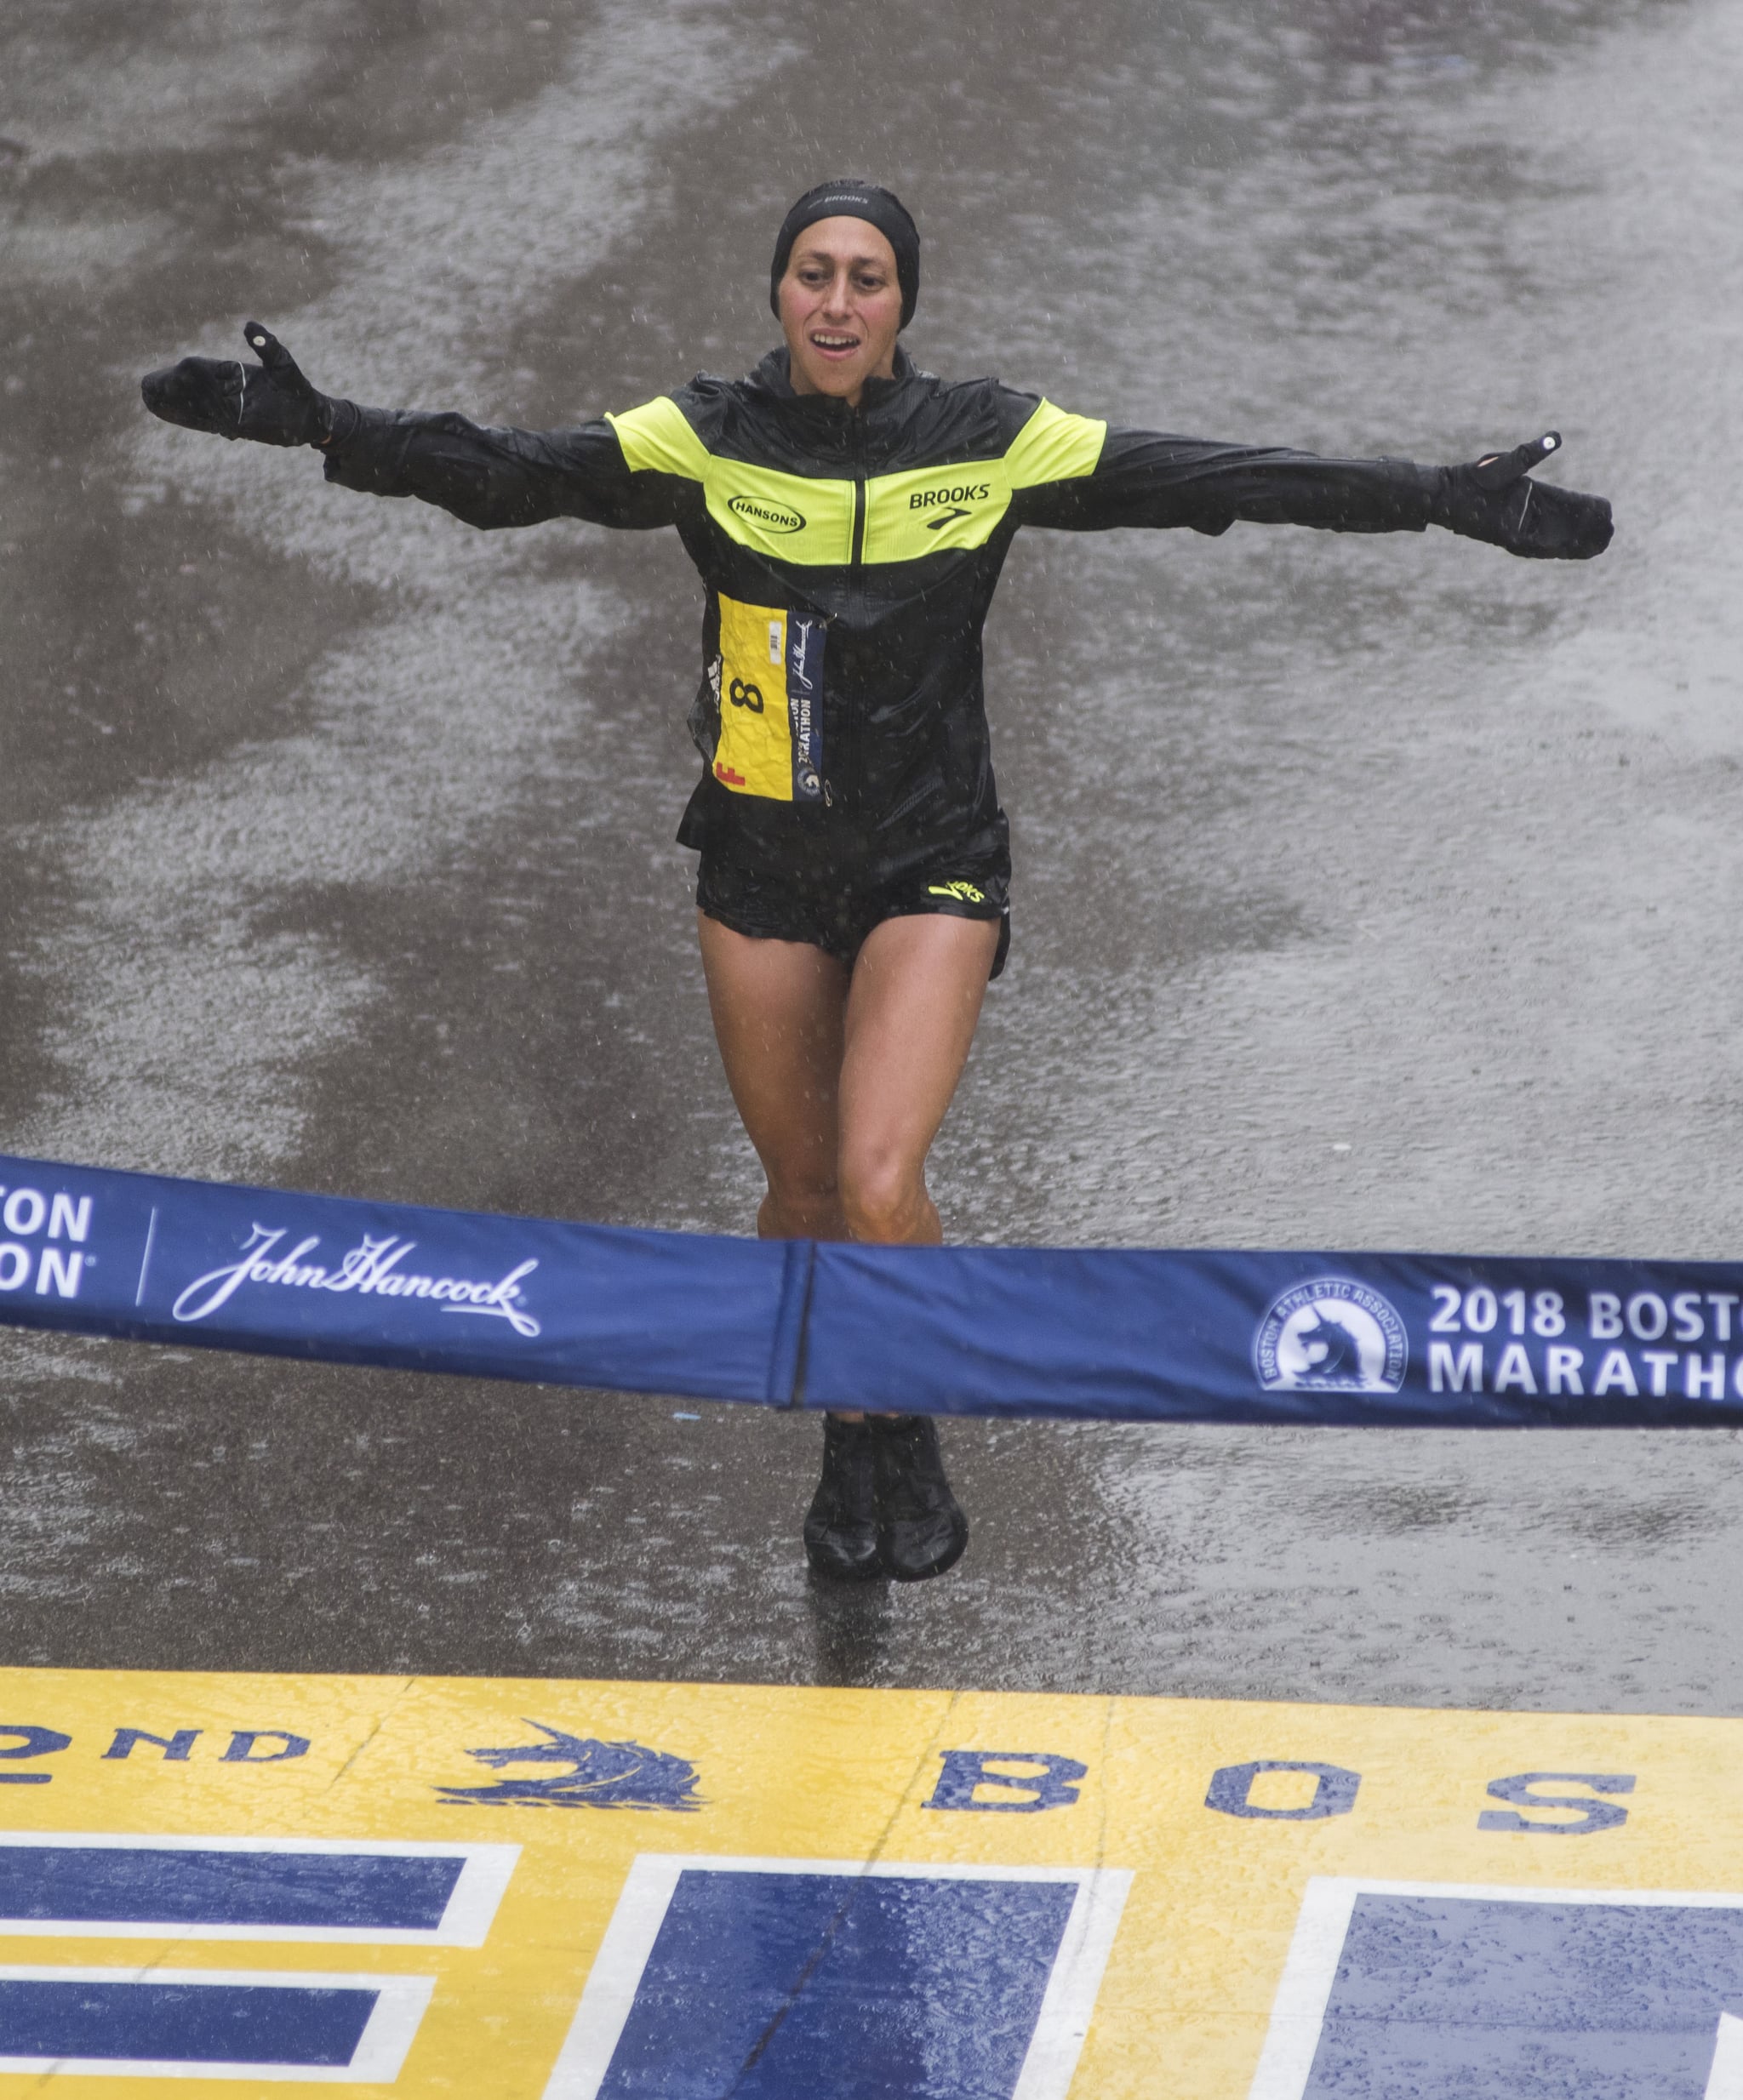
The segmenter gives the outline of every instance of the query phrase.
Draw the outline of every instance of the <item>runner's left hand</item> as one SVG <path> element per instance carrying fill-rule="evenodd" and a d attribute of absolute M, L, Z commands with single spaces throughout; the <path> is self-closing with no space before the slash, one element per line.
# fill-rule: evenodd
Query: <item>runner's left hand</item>
<path fill-rule="evenodd" d="M 1605 499 L 1529 480 L 1529 471 L 1561 448 L 1560 435 L 1552 432 L 1502 454 L 1488 455 L 1475 464 L 1439 469 L 1440 484 L 1431 509 L 1431 521 L 1462 536 L 1475 538 L 1527 558 L 1589 559 L 1605 551 L 1614 533 L 1610 506 Z"/>

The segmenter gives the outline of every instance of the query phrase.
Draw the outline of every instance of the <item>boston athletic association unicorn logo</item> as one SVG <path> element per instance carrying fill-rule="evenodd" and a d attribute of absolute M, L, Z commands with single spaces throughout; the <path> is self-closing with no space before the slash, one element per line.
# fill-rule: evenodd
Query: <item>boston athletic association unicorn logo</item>
<path fill-rule="evenodd" d="M 1341 1320 L 1327 1315 L 1321 1306 L 1315 1309 L 1313 1323 L 1296 1328 L 1294 1339 L 1306 1358 L 1307 1368 L 1297 1376 L 1298 1385 L 1334 1388 L 1363 1381 L 1362 1339 Z"/>
<path fill-rule="evenodd" d="M 1368 1287 L 1346 1277 L 1323 1277 L 1297 1286 L 1277 1299 L 1262 1320 L 1254 1339 L 1254 1360 L 1260 1383 L 1266 1390 L 1395 1394 L 1401 1388 L 1408 1362 L 1408 1339 L 1402 1319 L 1388 1300 Z"/>
<path fill-rule="evenodd" d="M 537 1721 L 528 1721 L 549 1740 L 537 1744 L 469 1749 L 467 1755 L 495 1771 L 519 1765 L 552 1768 L 538 1773 L 518 1774 L 477 1787 L 443 1786 L 437 1791 L 450 1804 L 614 1808 L 694 1812 L 704 1805 L 697 1791 L 697 1769 L 684 1759 L 626 1741 L 610 1742 L 582 1738 Z"/>

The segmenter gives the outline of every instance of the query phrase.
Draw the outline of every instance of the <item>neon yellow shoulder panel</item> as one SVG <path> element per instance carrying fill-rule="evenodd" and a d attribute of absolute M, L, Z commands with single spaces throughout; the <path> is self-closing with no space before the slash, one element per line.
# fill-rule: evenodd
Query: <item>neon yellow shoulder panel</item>
<path fill-rule="evenodd" d="M 1106 423 L 1070 414 L 1043 400 L 1015 439 L 1006 455 L 1004 464 L 1014 489 L 1085 476 L 1095 471 L 1106 434 Z"/>
<path fill-rule="evenodd" d="M 866 482 L 863 557 L 869 564 L 911 561 L 937 551 L 969 550 L 984 545 L 1007 512 L 1014 490 L 1093 473 L 1105 439 L 1106 424 L 1069 414 L 1043 400 L 1003 458 L 874 476 Z M 609 416 L 631 471 L 664 472 L 702 483 L 709 516 L 730 539 L 766 557 L 799 566 L 844 566 L 852 560 L 856 491 L 852 482 L 792 475 L 710 454 L 672 398 L 661 397 L 626 414 Z"/>
<path fill-rule="evenodd" d="M 711 518 L 729 539 L 763 556 L 797 566 L 844 566 L 851 560 L 855 493 L 852 482 L 795 476 L 718 456 L 708 458 L 705 482 L 706 506 Z"/>
<path fill-rule="evenodd" d="M 1043 401 L 1003 459 L 975 461 L 874 477 L 867 482 L 864 557 L 868 563 L 906 562 L 938 551 L 973 549 L 985 544 L 1004 517 L 1015 489 L 1087 476 L 1095 470 L 1105 440 L 1106 424 L 1066 413 Z"/>
<path fill-rule="evenodd" d="M 1009 509 L 1012 486 L 1003 460 L 985 460 L 875 476 L 867 482 L 864 558 L 869 564 L 912 560 L 938 551 L 970 549 L 985 544 Z"/>
<path fill-rule="evenodd" d="M 793 476 L 710 454 L 673 399 L 664 396 L 621 415 L 609 415 L 631 471 L 664 472 L 702 483 L 709 516 L 729 538 L 761 555 L 799 565 L 843 566 L 851 559 L 854 498 L 851 482 Z"/>
<path fill-rule="evenodd" d="M 676 402 L 668 397 L 661 397 L 623 414 L 605 417 L 618 435 L 626 463 L 632 471 L 658 471 L 699 481 L 705 478 L 710 456 Z"/>

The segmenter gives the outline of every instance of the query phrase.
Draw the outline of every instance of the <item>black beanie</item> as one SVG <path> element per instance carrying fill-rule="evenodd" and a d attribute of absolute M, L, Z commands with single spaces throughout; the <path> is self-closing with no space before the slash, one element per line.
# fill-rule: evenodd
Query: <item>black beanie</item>
<path fill-rule="evenodd" d="M 824 183 L 805 193 L 789 210 L 778 234 L 770 273 L 770 309 L 779 315 L 778 288 L 787 267 L 795 240 L 804 229 L 826 219 L 845 215 L 866 220 L 886 237 L 894 254 L 902 300 L 900 326 L 905 328 L 912 320 L 917 303 L 919 279 L 919 235 L 913 219 L 893 192 L 878 185 L 858 179 L 842 179 Z"/>

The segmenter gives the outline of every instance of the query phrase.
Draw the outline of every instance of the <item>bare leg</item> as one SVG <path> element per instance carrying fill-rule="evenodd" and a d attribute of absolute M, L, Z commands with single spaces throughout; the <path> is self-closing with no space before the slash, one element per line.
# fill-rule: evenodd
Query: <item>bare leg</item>
<path fill-rule="evenodd" d="M 761 1236 L 839 1239 L 846 1235 L 838 1192 L 838 1092 L 849 971 L 814 945 L 744 936 L 699 913 L 699 933 L 716 1036 L 736 1106 L 764 1169 L 769 1188 L 757 1214 Z M 823 1477 L 806 1516 L 803 1532 L 807 1558 L 817 1572 L 834 1581 L 862 1582 L 880 1575 L 871 1434 L 857 1413 L 851 1419 L 826 1418 Z"/>
<path fill-rule="evenodd" d="M 997 925 L 940 916 L 917 916 L 886 920 L 867 938 L 857 959 L 848 1001 L 840 1094 L 840 1188 L 844 1219 L 853 1239 L 888 1243 L 936 1243 L 941 1237 L 939 1217 L 925 1183 L 925 1161 L 967 1061 L 998 939 Z M 935 1423 L 927 1416 L 904 1414 L 873 1425 L 872 1465 L 877 1566 L 897 1581 L 919 1581 L 942 1573 L 958 1561 L 967 1544 L 969 1527 L 946 1479 Z"/>
<path fill-rule="evenodd" d="M 997 925 L 931 915 L 894 919 L 877 926 L 862 946 L 851 976 L 814 946 L 743 937 L 699 914 L 701 944 L 717 1036 L 735 1102 L 769 1178 L 758 1224 L 763 1236 L 845 1237 L 885 1243 L 937 1243 L 941 1229 L 924 1179 L 925 1161 L 967 1061 L 998 937 Z M 905 1582 L 924 1579 L 952 1566 L 965 1548 L 969 1526 L 946 1481 L 934 1424 L 917 1415 L 870 1423 L 859 1412 L 835 1412 L 826 1424 L 824 1474 L 803 1526 L 807 1553 L 815 1572 L 837 1580 L 862 1581 L 884 1572 Z"/>
<path fill-rule="evenodd" d="M 891 918 L 876 927 L 863 944 L 850 979 L 843 966 L 812 944 L 746 937 L 699 913 L 699 933 L 714 1026 L 733 1097 L 769 1180 L 758 1223 L 762 1236 L 843 1237 L 883 1243 L 937 1243 L 941 1230 L 924 1180 L 925 1160 L 966 1064 L 997 941 L 997 924 L 937 915 Z"/>
<path fill-rule="evenodd" d="M 997 941 L 998 925 L 939 914 L 887 919 L 869 935 L 857 957 L 847 1001 L 838 1110 L 840 1197 L 848 1236 L 865 1242 L 936 1244 L 941 1238 L 940 1219 L 925 1184 L 925 1160 L 954 1094 L 972 1044 Z"/>
<path fill-rule="evenodd" d="M 876 927 L 862 946 L 852 974 L 814 945 L 743 936 L 699 914 L 701 945 L 716 1032 L 734 1100 L 769 1178 L 757 1224 L 762 1235 L 843 1238 L 887 1243 L 938 1243 L 942 1231 L 924 1179 L 925 1160 L 966 1063 L 997 939 L 997 925 L 938 915 L 892 918 Z"/>
<path fill-rule="evenodd" d="M 715 1032 L 735 1104 L 766 1173 L 769 1190 L 757 1214 L 760 1236 L 839 1239 L 846 1236 L 838 1194 L 838 1093 L 849 974 L 844 966 L 812 944 L 744 936 L 699 912 L 699 933 Z"/>

